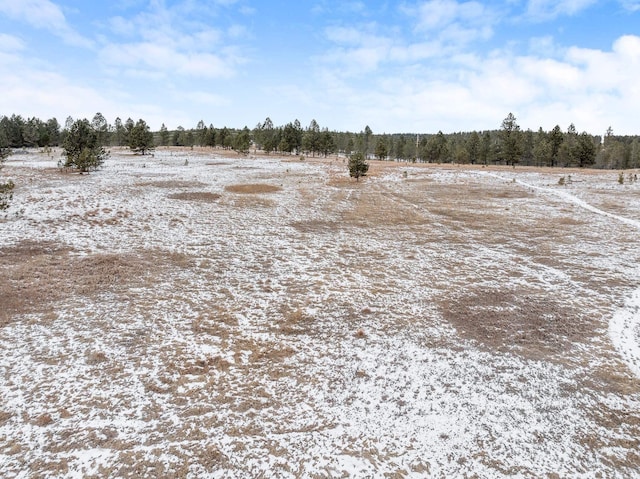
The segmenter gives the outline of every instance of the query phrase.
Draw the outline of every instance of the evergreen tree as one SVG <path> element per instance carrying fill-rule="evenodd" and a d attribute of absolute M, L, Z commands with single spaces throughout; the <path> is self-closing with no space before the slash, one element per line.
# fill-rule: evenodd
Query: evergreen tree
<path fill-rule="evenodd" d="M 13 197 L 14 182 L 10 180 L 5 181 L 0 181 L 0 211 L 4 211 L 8 208 Z M 0 128 L 0 170 L 1 170 L 6 159 L 11 154 L 11 150 L 8 147 L 8 141 L 4 129 Z M 4 120 L 6 116 L 1 119 Z"/>
<path fill-rule="evenodd" d="M 365 176 L 367 174 L 369 167 L 368 163 L 365 161 L 365 157 L 363 152 L 358 151 L 352 154 L 349 159 L 348 166 L 350 177 L 354 177 L 358 181 L 361 176 Z"/>
<path fill-rule="evenodd" d="M 368 125 L 366 125 L 363 134 L 363 145 L 362 152 L 364 153 L 365 159 L 369 158 L 369 156 L 371 148 L 371 141 L 373 134 L 372 130 L 371 129 Z"/>
<path fill-rule="evenodd" d="M 479 157 L 480 163 L 486 166 L 493 158 L 491 135 L 489 131 L 486 131 L 483 135 L 480 148 L 480 152 Z"/>
<path fill-rule="evenodd" d="M 128 146 L 132 151 L 139 152 L 143 155 L 148 151 L 154 149 L 154 140 L 153 133 L 151 132 L 149 127 L 143 119 L 139 119 L 128 134 Z"/>
<path fill-rule="evenodd" d="M 566 167 L 578 164 L 577 163 L 576 154 L 577 143 L 578 145 L 577 139 L 578 135 L 574 124 L 572 122 L 569 126 L 559 150 L 557 158 L 559 163 Z"/>
<path fill-rule="evenodd" d="M 550 158 L 551 162 L 550 166 L 555 166 L 558 164 L 559 158 L 560 149 L 564 141 L 564 136 L 561 129 L 557 124 L 549 134 L 549 141 L 551 149 L 551 156 Z"/>
<path fill-rule="evenodd" d="M 380 136 L 377 140 L 374 153 L 376 158 L 379 160 L 385 160 L 387 157 L 388 153 L 387 146 L 387 142 L 385 138 Z"/>
<path fill-rule="evenodd" d="M 354 150 L 355 146 L 354 143 L 353 138 L 350 134 L 349 136 L 346 144 L 344 153 L 347 155 L 351 155 Z"/>
<path fill-rule="evenodd" d="M 320 149 L 320 128 L 318 124 L 314 118 L 302 137 L 302 149 L 307 152 L 311 152 L 313 157 Z"/>
<path fill-rule="evenodd" d="M 406 140 L 404 135 L 400 135 L 395 143 L 394 148 L 392 155 L 394 159 L 399 160 L 406 160 L 405 151 Z"/>
<path fill-rule="evenodd" d="M 320 135 L 319 140 L 318 150 L 326 157 L 331 153 L 335 152 L 335 141 L 330 131 L 326 128 L 324 128 Z"/>
<path fill-rule="evenodd" d="M 159 133 L 160 143 L 161 146 L 168 146 L 169 142 L 169 132 L 167 128 L 164 123 L 161 126 Z"/>
<path fill-rule="evenodd" d="M 593 137 L 584 131 L 578 136 L 575 151 L 575 156 L 579 167 L 583 167 L 592 165 L 595 163 L 596 155 L 596 145 Z"/>
<path fill-rule="evenodd" d="M 522 141 L 522 137 L 519 125 L 517 124 L 515 116 L 510 112 L 507 117 L 503 120 L 500 132 L 501 148 L 502 157 L 507 165 L 514 165 L 520 160 L 523 150 Z"/>
<path fill-rule="evenodd" d="M 91 125 L 95 132 L 96 132 L 98 144 L 101 146 L 104 146 L 108 144 L 108 138 L 109 128 L 108 123 L 105 117 L 99 112 L 94 115 L 92 120 Z"/>
<path fill-rule="evenodd" d="M 209 128 L 208 128 L 205 140 L 205 146 L 214 147 L 216 146 L 216 131 L 212 124 L 210 124 Z"/>
<path fill-rule="evenodd" d="M 466 147 L 468 154 L 469 160 L 471 164 L 475 164 L 479 157 L 480 149 L 480 138 L 477 132 L 473 131 L 466 143 Z"/>
<path fill-rule="evenodd" d="M 248 154 L 251 144 L 250 131 L 246 125 L 235 137 L 233 141 L 233 149 L 239 154 Z"/>
<path fill-rule="evenodd" d="M 126 131 L 121 119 L 117 117 L 114 122 L 114 129 L 112 143 L 116 146 L 125 146 L 126 144 L 125 140 L 126 136 Z"/>
<path fill-rule="evenodd" d="M 47 121 L 46 126 L 48 138 L 48 142 L 44 146 L 56 146 L 60 144 L 60 126 L 56 118 L 52 118 Z"/>
<path fill-rule="evenodd" d="M 129 117 L 126 121 L 124 125 L 125 133 L 124 131 L 123 146 L 128 145 L 131 143 L 129 141 L 130 135 L 135 125 L 134 121 Z"/>
<path fill-rule="evenodd" d="M 430 162 L 435 162 L 439 163 L 447 161 L 449 156 L 449 151 L 448 142 L 442 131 L 440 131 L 434 136 L 433 136 L 423 143 L 421 150 L 422 156 L 426 158 Z"/>
<path fill-rule="evenodd" d="M 552 166 L 553 157 L 552 154 L 552 145 L 548 135 L 547 135 L 540 126 L 534 141 L 533 152 L 533 161 L 536 166 L 543 166 L 547 165 Z"/>
<path fill-rule="evenodd" d="M 279 139 L 273 123 L 271 119 L 267 117 L 264 122 L 265 123 L 260 124 L 256 131 L 257 135 L 256 141 L 259 143 L 266 154 L 270 154 L 273 150 L 274 152 L 278 147 Z"/>
<path fill-rule="evenodd" d="M 195 143 L 199 146 L 204 146 L 207 133 L 207 128 L 203 120 L 200 120 L 197 125 L 195 134 L 194 139 Z M 194 145 L 189 145 L 192 146 Z"/>
<path fill-rule="evenodd" d="M 94 170 L 101 166 L 108 156 L 108 154 L 98 142 L 98 136 L 96 132 L 92 127 L 88 120 L 84 119 L 75 121 L 71 126 L 65 139 L 63 144 L 64 152 L 66 159 L 64 166 L 68 168 L 73 168 L 78 170 L 82 173 Z"/>
<path fill-rule="evenodd" d="M 231 140 L 232 138 L 229 129 L 225 126 L 222 130 L 221 129 L 217 135 L 217 141 L 218 145 L 219 145 L 225 149 L 227 149 L 231 147 Z"/>

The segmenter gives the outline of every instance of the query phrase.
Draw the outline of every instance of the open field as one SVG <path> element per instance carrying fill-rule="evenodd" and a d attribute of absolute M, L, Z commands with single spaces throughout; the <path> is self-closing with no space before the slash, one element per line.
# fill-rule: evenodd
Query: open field
<path fill-rule="evenodd" d="M 2 172 L 17 183 L 12 210 L 0 225 L 0 476 L 6 478 L 57 477 L 208 477 L 217 478 L 466 477 L 623 478 L 640 476 L 640 183 L 617 184 L 618 172 L 374 163 L 364 181 L 349 180 L 343 159 L 297 161 L 295 157 L 238 158 L 215 150 L 159 150 L 150 158 L 114 151 L 102 170 L 85 176 L 57 171 L 55 155 L 33 152 L 11 156 Z M 571 174 L 572 183 L 561 187 L 558 180 Z"/>

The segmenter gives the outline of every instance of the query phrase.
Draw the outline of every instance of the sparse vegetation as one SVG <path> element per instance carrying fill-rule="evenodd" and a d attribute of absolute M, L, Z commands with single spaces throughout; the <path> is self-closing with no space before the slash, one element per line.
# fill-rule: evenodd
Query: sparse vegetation
<path fill-rule="evenodd" d="M 486 169 L 376 162 L 365 189 L 354 186 L 342 161 L 259 155 L 245 159 L 227 150 L 161 148 L 141 166 L 129 152 L 114 148 L 108 170 L 85 178 L 59 173 L 46 153 L 30 152 L 4 167 L 17 184 L 25 184 L 24 214 L 0 225 L 0 359 L 6 380 L 0 382 L 0 429 L 0 476 L 206 476 L 213 471 L 225 477 L 299 476 L 304 477 L 432 474 L 437 477 L 579 475 L 585 470 L 597 470 L 604 476 L 633 476 L 640 466 L 636 440 L 640 435 L 640 383 L 609 337 L 608 318 L 636 284 L 637 231 L 636 184 L 613 189 L 611 171 L 571 171 L 576 184 L 557 195 L 558 171 L 488 165 Z M 489 440 L 503 434 L 519 439 L 509 442 Z M 627 223 L 597 211 L 631 219 Z M 579 207 L 582 198 L 594 208 Z"/>

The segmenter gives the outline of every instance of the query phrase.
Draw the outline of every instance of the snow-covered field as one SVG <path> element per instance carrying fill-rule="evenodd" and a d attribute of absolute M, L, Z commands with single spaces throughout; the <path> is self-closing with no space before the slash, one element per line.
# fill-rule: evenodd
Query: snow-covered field
<path fill-rule="evenodd" d="M 295 157 L 238 158 L 216 151 L 162 150 L 147 158 L 115 151 L 102 170 L 82 176 L 56 170 L 58 156 L 35 152 L 11 156 L 2 172 L 17 184 L 12 208 L 0 224 L 0 478 L 172 477 L 217 478 L 465 477 L 626 478 L 640 475 L 640 183 L 617 184 L 617 172 L 491 168 L 374 163 L 369 177 L 357 183 L 349 179 L 342 159 L 296 161 Z M 571 174 L 571 184 L 558 185 L 559 178 Z"/>

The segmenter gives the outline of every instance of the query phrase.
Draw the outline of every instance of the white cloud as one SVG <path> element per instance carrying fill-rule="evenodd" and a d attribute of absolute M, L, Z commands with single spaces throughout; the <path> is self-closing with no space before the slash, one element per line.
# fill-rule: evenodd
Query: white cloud
<path fill-rule="evenodd" d="M 637 133 L 640 129 L 640 83 L 640 36 L 627 35 L 616 40 L 610 50 L 587 49 L 575 47 L 553 51 L 553 57 L 534 52 L 520 56 L 507 50 L 478 55 L 467 54 L 432 58 L 427 62 L 414 63 L 416 55 L 393 53 L 394 65 L 382 65 L 363 78 L 355 80 L 329 64 L 323 64 L 319 72 L 322 84 L 326 86 L 324 103 L 339 105 L 342 111 L 337 128 L 346 128 L 349 123 L 367 119 L 374 131 L 403 131 L 430 132 L 498 128 L 501 120 L 510 110 L 516 114 L 522 127 L 536 130 L 540 126 L 549 130 L 558 123 L 564 127 L 573 122 L 578 129 L 598 134 L 611 124 L 619 133 Z M 342 39 L 359 40 L 355 33 L 343 32 Z M 404 52 L 417 45 L 409 44 Z"/>
<path fill-rule="evenodd" d="M 126 44 L 113 44 L 105 46 L 101 53 L 101 60 L 109 67 L 123 68 L 125 71 L 142 70 L 161 77 L 169 77 L 175 75 L 179 75 L 202 78 L 228 78 L 234 75 L 235 59 L 222 57 L 208 53 L 200 52 L 185 53 L 165 45 L 147 42 Z"/>
<path fill-rule="evenodd" d="M 0 33 L 0 52 L 15 52 L 20 51 L 25 49 L 25 45 L 23 41 L 19 38 L 8 34 Z"/>
<path fill-rule="evenodd" d="M 226 37 L 234 40 L 246 36 L 246 29 L 241 25 L 235 24 L 230 26 L 226 33 L 220 28 L 214 28 L 200 20 L 200 16 L 206 18 L 205 12 L 199 12 L 198 20 L 190 19 L 188 15 L 180 15 L 176 9 L 180 8 L 188 12 L 195 9 L 195 4 L 184 2 L 169 9 L 161 2 L 152 2 L 150 9 L 131 18 L 113 17 L 108 24 L 112 33 L 126 38 L 127 42 L 109 41 L 105 42 L 100 51 L 100 58 L 109 70 L 132 75 L 139 75 L 140 71 L 147 70 L 151 78 L 160 77 L 168 78 L 175 75 L 196 78 L 228 78 L 234 75 L 238 66 L 246 61 L 237 49 L 225 44 Z M 216 2 L 226 6 L 236 2 Z"/>
<path fill-rule="evenodd" d="M 529 0 L 527 7 L 526 14 L 529 18 L 540 21 L 553 19 L 562 15 L 574 15 L 596 3 L 597 0 Z"/>
<path fill-rule="evenodd" d="M 414 28 L 416 32 L 428 35 L 450 43 L 464 45 L 478 39 L 489 39 L 493 34 L 493 27 L 500 17 L 489 7 L 477 1 L 459 2 L 452 0 L 431 0 L 411 7 L 403 7 L 402 9 L 409 17 L 414 19 Z"/>
<path fill-rule="evenodd" d="M 0 12 L 15 20 L 23 21 L 36 28 L 46 30 L 59 37 L 68 44 L 76 46 L 89 47 L 92 45 L 92 41 L 84 37 L 70 27 L 63 12 L 58 5 L 48 0 L 23 0 L 19 1 L 9 0 L 0 0 Z"/>
<path fill-rule="evenodd" d="M 640 1 L 636 0 L 622 0 L 621 3 L 623 7 L 629 11 L 634 12 L 640 11 Z"/>
<path fill-rule="evenodd" d="M 37 66 L 30 65 L 27 59 L 15 56 L 10 58 L 0 56 L 0 68 L 4 73 L 0 77 L 0 89 L 3 93 L 3 109 L 5 114 L 15 113 L 27 116 L 35 115 L 44 119 L 59 116 L 63 111 L 65 115 L 80 116 L 87 116 L 92 113 L 86 111 L 88 106 L 104 111 L 110 109 L 111 102 L 103 96 L 109 92 L 99 93 L 96 89 L 75 83 L 71 80 L 53 71 Z"/>

